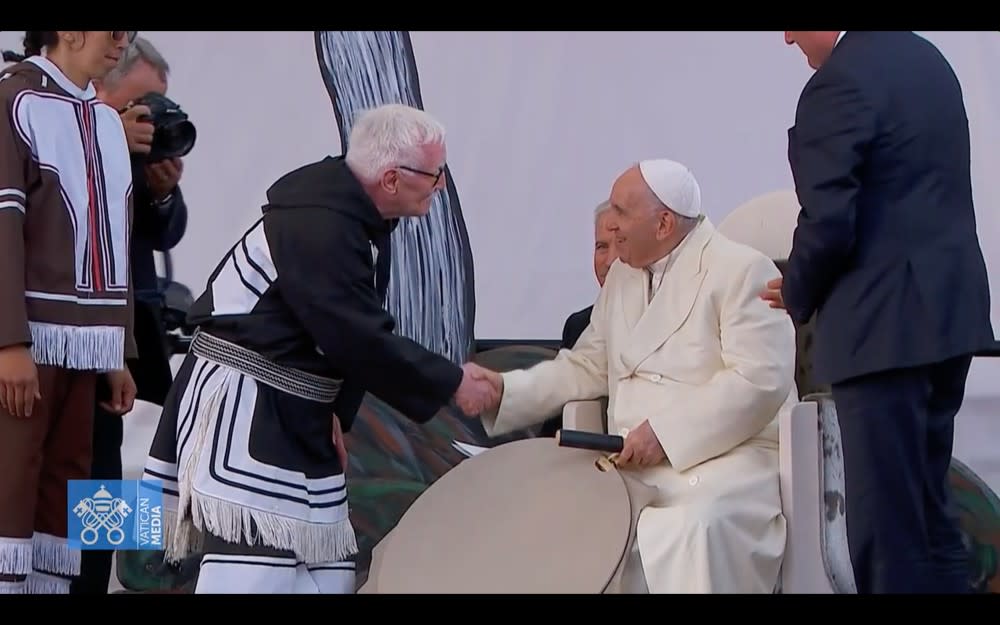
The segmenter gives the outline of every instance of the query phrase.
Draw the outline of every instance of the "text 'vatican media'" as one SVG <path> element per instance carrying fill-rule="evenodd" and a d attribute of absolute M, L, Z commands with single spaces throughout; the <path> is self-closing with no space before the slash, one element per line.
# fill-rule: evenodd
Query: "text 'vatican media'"
<path fill-rule="evenodd" d="M 144 479 L 140 480 L 70 480 L 68 487 L 68 541 L 70 547 L 85 550 L 163 550 L 163 489 L 160 481 Z"/>
<path fill-rule="evenodd" d="M 139 549 L 162 549 L 162 503 L 158 505 L 153 504 L 151 497 L 143 495 L 139 497 L 139 512 L 137 522 L 137 537 Z"/>

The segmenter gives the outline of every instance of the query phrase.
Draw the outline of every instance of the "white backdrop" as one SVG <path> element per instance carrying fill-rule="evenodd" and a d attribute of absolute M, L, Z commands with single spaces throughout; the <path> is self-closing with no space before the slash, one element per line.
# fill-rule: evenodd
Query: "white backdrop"
<path fill-rule="evenodd" d="M 758 194 L 792 185 L 786 157 L 786 130 L 792 123 L 798 94 L 811 72 L 797 48 L 785 46 L 781 32 L 414 32 L 412 36 L 424 103 L 449 129 L 449 160 L 474 251 L 477 305 L 476 338 L 557 338 L 567 315 L 593 302 L 597 288 L 591 269 L 592 208 L 607 196 L 614 177 L 634 160 L 662 155 L 689 163 L 701 181 L 707 213 L 718 223 L 732 208 Z M 284 171 L 341 149 L 333 110 L 319 74 L 312 32 L 145 32 L 173 66 L 169 94 L 187 110 L 200 131 L 197 147 L 186 160 L 183 186 L 191 212 L 188 234 L 174 252 L 176 277 L 199 292 L 221 254 L 258 214 L 265 189 Z M 952 62 L 962 82 L 973 129 L 973 165 L 980 234 L 992 275 L 994 326 L 1000 329 L 1000 175 L 1000 76 L 1000 33 L 936 32 L 927 34 Z M 1000 379 L 1000 363 L 978 361 L 970 379 L 970 394 L 990 391 L 990 380 Z M 19 33 L 2 32 L 0 46 L 20 49 Z"/>

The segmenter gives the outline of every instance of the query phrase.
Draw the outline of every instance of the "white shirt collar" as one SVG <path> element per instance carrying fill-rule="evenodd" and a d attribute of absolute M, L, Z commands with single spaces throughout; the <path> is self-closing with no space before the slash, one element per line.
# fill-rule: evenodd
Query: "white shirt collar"
<path fill-rule="evenodd" d="M 661 275 L 666 269 L 671 259 L 674 255 L 673 251 L 662 258 L 647 266 L 646 270 L 657 276 Z"/>
<path fill-rule="evenodd" d="M 96 90 L 93 82 L 88 83 L 87 88 L 82 89 L 74 83 L 50 60 L 44 56 L 36 55 L 25 60 L 32 63 L 38 67 L 44 72 L 61 88 L 72 96 L 80 100 L 93 100 L 96 96 Z"/>
<path fill-rule="evenodd" d="M 647 279 L 648 295 L 650 300 L 655 295 L 665 278 L 666 273 L 674 262 L 679 254 L 688 243 L 692 234 L 701 224 L 692 229 L 672 251 L 662 258 L 652 263 L 644 268 L 647 273 Z"/>
<path fill-rule="evenodd" d="M 840 31 L 835 42 L 834 48 L 839 43 L 846 33 L 846 31 Z"/>

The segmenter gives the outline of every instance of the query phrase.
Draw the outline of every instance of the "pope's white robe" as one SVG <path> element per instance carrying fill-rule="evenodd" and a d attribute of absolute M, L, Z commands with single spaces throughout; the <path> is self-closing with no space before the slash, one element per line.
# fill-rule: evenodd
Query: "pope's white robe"
<path fill-rule="evenodd" d="M 781 275 L 773 262 L 761 253 L 723 237 L 705 218 L 672 254 L 664 278 L 651 302 L 647 303 L 647 272 L 616 261 L 594 306 L 590 324 L 571 350 L 561 350 L 556 358 L 528 369 L 504 373 L 504 394 L 498 411 L 483 416 L 488 435 L 496 436 L 536 424 L 570 401 L 609 397 L 608 432 L 632 430 L 648 419 L 668 458 L 663 464 L 633 470 L 638 479 L 658 489 L 659 497 L 640 515 L 637 531 L 638 550 L 649 593 L 770 593 L 775 589 L 787 536 L 779 492 L 778 415 L 781 408 L 798 400 L 794 382 L 795 332 L 786 312 L 772 308 L 758 297 L 768 281 Z"/>

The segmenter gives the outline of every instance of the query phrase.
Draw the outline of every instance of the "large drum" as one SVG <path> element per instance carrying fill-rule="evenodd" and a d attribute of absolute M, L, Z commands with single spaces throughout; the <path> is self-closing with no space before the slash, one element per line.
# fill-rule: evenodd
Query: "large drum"
<path fill-rule="evenodd" d="M 359 593 L 603 593 L 642 592 L 645 585 L 633 554 L 638 513 L 653 499 L 654 490 L 616 469 L 601 452 L 559 446 L 552 438 L 531 438 L 503 444 L 465 460 L 429 487 L 409 508 L 391 532 L 374 548 L 367 582 L 359 589 Z"/>

